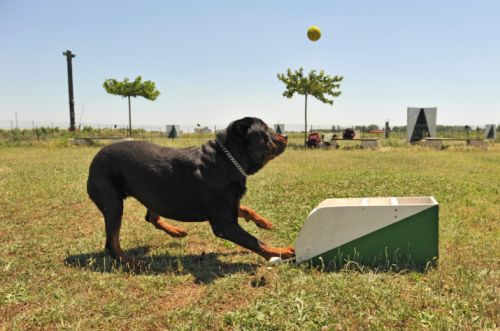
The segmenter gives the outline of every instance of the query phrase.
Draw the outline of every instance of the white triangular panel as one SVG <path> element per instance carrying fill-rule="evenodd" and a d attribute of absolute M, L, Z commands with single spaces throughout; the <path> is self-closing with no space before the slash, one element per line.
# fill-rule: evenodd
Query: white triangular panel
<path fill-rule="evenodd" d="M 427 123 L 430 136 L 432 137 L 436 137 L 436 126 L 437 108 L 435 107 L 431 108 L 424 108 L 424 114 L 426 118 Z"/>
<path fill-rule="evenodd" d="M 420 109 L 421 108 L 416 108 L 408 107 L 407 110 L 407 141 L 410 142 L 412 137 L 413 133 Z"/>

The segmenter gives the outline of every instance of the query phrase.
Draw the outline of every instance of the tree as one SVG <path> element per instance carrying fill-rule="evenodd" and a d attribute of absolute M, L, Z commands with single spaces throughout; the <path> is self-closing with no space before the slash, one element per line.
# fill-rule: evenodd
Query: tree
<path fill-rule="evenodd" d="M 323 103 L 333 105 L 333 99 L 341 95 L 340 87 L 340 83 L 344 78 L 341 76 L 327 76 L 322 69 L 319 74 L 314 70 L 310 71 L 308 75 L 304 77 L 303 68 L 301 68 L 293 73 L 291 69 L 288 69 L 286 74 L 277 74 L 278 79 L 284 83 L 287 89 L 283 92 L 283 97 L 292 98 L 295 93 L 305 96 L 305 131 L 304 135 L 305 139 L 305 146 L 307 141 L 307 98 L 309 94 Z M 327 98 L 331 95 L 331 99 Z"/>
<path fill-rule="evenodd" d="M 104 89 L 110 94 L 117 95 L 128 98 L 129 114 L 129 120 L 128 137 L 132 137 L 131 118 L 131 103 L 130 98 L 140 96 L 152 101 L 156 99 L 161 93 L 157 90 L 156 91 L 155 83 L 151 81 L 146 81 L 142 82 L 142 77 L 138 76 L 133 82 L 129 82 L 128 78 L 125 77 L 123 81 L 121 82 L 114 79 L 107 79 L 103 84 Z"/>

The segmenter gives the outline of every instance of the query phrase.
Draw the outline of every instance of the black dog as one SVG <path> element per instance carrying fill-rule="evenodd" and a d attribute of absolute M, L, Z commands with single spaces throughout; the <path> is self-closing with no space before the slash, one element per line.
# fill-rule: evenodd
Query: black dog
<path fill-rule="evenodd" d="M 104 216 L 106 233 L 106 242 L 105 247 L 112 257 L 129 266 L 135 266 L 135 262 L 124 254 L 119 244 L 119 234 L 123 210 L 123 200 L 128 196 L 134 197 L 147 208 L 146 220 L 174 237 L 181 237 L 187 235 L 186 231 L 162 221 L 159 216 L 180 221 L 208 221 L 215 235 L 228 240 L 253 251 L 267 259 L 274 256 L 291 257 L 294 253 L 293 247 L 278 248 L 267 245 L 246 232 L 238 223 L 238 216 L 253 221 L 260 227 L 270 229 L 273 225 L 250 209 L 239 204 L 246 190 L 246 176 L 255 173 L 269 161 L 283 152 L 287 144 L 287 138 L 270 132 L 266 124 L 260 119 L 247 117 L 233 122 L 224 130 L 217 135 L 217 139 L 209 141 L 200 147 L 180 149 L 165 148 L 146 142 L 125 142 L 113 144 L 103 148 L 94 158 L 90 166 L 87 189 L 89 195 Z"/>

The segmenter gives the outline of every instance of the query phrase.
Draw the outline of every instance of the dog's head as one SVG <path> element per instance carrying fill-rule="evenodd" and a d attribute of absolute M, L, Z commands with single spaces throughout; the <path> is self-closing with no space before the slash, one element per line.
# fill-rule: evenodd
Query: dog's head
<path fill-rule="evenodd" d="M 237 150 L 239 155 L 245 159 L 247 167 L 246 172 L 249 174 L 254 174 L 263 167 L 271 160 L 282 153 L 285 149 L 288 141 L 287 137 L 276 133 L 269 129 L 266 123 L 257 118 L 246 117 L 232 122 L 228 127 L 226 131 L 226 143 L 231 145 L 230 150 Z"/>

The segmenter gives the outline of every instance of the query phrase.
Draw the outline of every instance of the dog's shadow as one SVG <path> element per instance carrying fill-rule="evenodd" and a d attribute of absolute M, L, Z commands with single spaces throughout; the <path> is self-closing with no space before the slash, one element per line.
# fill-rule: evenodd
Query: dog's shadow
<path fill-rule="evenodd" d="M 80 254 L 70 255 L 64 260 L 65 264 L 72 267 L 81 268 L 98 272 L 104 272 L 108 273 L 124 271 L 139 275 L 156 275 L 160 274 L 175 275 L 183 275 L 190 274 L 194 276 L 196 283 L 207 284 L 212 282 L 216 279 L 230 274 L 241 273 L 253 274 L 258 265 L 250 263 L 227 263 L 220 260 L 220 256 L 233 255 L 225 253 L 203 253 L 199 255 L 187 254 L 189 255 L 177 255 L 163 254 L 148 256 L 149 247 L 142 246 L 124 251 L 126 255 L 141 260 L 145 265 L 139 269 L 128 270 L 114 260 L 107 254 L 104 251 Z"/>

